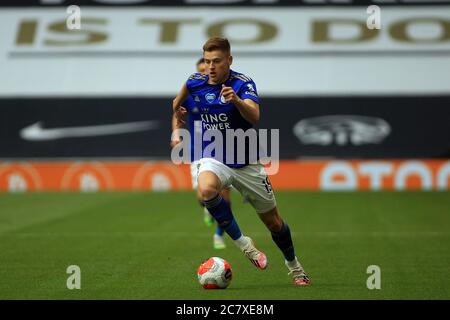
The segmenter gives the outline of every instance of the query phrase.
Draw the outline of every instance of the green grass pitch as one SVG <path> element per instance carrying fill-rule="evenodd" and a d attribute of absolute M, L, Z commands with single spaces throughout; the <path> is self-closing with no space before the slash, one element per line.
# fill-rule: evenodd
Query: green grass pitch
<path fill-rule="evenodd" d="M 360 192 L 356 193 L 296 192 L 277 192 L 276 197 L 281 214 L 289 224 L 292 232 L 297 254 L 312 280 L 311 287 L 294 287 L 283 263 L 282 255 L 272 241 L 269 233 L 248 204 L 243 204 L 239 195 L 234 192 L 232 207 L 243 232 L 253 238 L 257 246 L 267 254 L 270 264 L 266 271 L 257 270 L 227 238 L 227 249 L 219 251 L 212 249 L 213 228 L 203 224 L 201 211 L 192 192 L 163 192 L 159 193 L 100 193 L 92 194 L 66 193 L 0 194 L 0 299 L 347 299 L 450 299 L 450 194 L 446 192 Z M 205 290 L 197 283 L 196 270 L 200 263 L 211 256 L 219 256 L 229 261 L 233 271 L 233 279 L 229 288 L 222 290 Z M 69 265 L 78 265 L 81 269 L 81 290 L 68 290 L 66 286 L 67 275 L 66 270 Z M 368 265 L 378 265 L 381 269 L 381 290 L 369 290 L 366 286 Z"/>

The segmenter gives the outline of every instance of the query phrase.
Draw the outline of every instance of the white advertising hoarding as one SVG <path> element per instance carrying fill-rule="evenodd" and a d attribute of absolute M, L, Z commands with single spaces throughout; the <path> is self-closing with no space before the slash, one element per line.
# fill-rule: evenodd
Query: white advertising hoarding
<path fill-rule="evenodd" d="M 369 29 L 366 24 L 370 16 L 364 7 L 344 8 L 259 8 L 248 7 L 238 9 L 222 8 L 188 8 L 182 9 L 81 7 L 81 30 L 69 30 L 66 23 L 69 16 L 64 7 L 54 8 L 0 9 L 0 96 L 132 96 L 173 96 L 195 67 L 195 63 L 202 54 L 201 47 L 205 40 L 212 35 L 226 36 L 231 40 L 234 59 L 233 68 L 246 74 L 255 80 L 261 95 L 274 96 L 335 95 L 393 95 L 444 94 L 450 92 L 450 7 L 425 7 L 382 8 L 380 16 L 381 29 Z"/>

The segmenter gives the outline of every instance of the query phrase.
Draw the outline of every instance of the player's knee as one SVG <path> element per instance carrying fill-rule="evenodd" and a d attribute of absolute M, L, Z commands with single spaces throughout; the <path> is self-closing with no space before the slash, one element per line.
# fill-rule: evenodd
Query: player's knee
<path fill-rule="evenodd" d="M 203 187 L 199 187 L 199 194 L 202 200 L 202 201 L 206 201 L 212 199 L 218 195 L 219 191 L 218 189 L 211 186 L 205 186 Z"/>
<path fill-rule="evenodd" d="M 197 200 L 202 206 L 203 201 L 202 196 L 200 192 L 199 188 L 197 188 L 196 193 Z"/>

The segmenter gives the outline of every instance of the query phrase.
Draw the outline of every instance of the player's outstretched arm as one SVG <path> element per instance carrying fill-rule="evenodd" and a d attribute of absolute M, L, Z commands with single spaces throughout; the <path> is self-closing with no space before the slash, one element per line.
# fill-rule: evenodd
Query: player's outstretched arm
<path fill-rule="evenodd" d="M 186 83 L 184 83 L 181 89 L 178 94 L 173 101 L 173 109 L 174 113 L 177 113 L 179 110 L 182 104 L 190 94 L 187 88 Z"/>
<path fill-rule="evenodd" d="M 174 131 L 180 128 L 182 128 L 184 127 L 184 123 L 181 123 L 177 118 L 176 113 L 173 113 L 172 116 L 172 121 L 171 123 L 172 131 Z M 187 114 L 187 110 L 183 107 L 180 107 L 179 112 L 183 114 L 182 117 L 183 122 L 185 122 L 185 115 Z"/>
<path fill-rule="evenodd" d="M 172 106 L 173 110 L 172 121 L 172 130 L 173 132 L 171 142 L 171 147 L 173 147 L 181 141 L 179 137 L 178 129 L 182 128 L 185 123 L 185 118 L 188 111 L 183 107 L 181 105 L 186 99 L 189 95 L 189 91 L 187 90 L 186 83 L 184 83 L 181 89 L 178 94 L 173 101 L 173 105 Z"/>
<path fill-rule="evenodd" d="M 180 113 L 184 114 L 180 116 L 183 122 L 179 121 L 174 111 L 172 118 L 172 137 L 171 142 L 170 144 L 172 148 L 176 145 L 181 142 L 180 134 L 179 133 L 179 129 L 184 127 L 185 117 L 187 113 L 187 111 L 184 107 L 180 107 L 179 112 Z"/>
<path fill-rule="evenodd" d="M 188 90 L 187 91 L 186 82 L 182 87 L 178 94 L 173 101 L 172 107 L 173 109 L 173 114 L 178 123 L 177 125 L 183 125 L 185 122 L 184 117 L 186 113 L 186 109 L 182 108 L 181 104 L 183 103 L 190 94 Z"/>
<path fill-rule="evenodd" d="M 259 104 L 250 99 L 241 99 L 234 91 L 232 87 L 228 87 L 224 85 L 222 85 L 221 95 L 223 96 L 226 102 L 232 102 L 236 106 L 243 118 L 252 124 L 256 124 L 259 121 L 260 117 Z"/>

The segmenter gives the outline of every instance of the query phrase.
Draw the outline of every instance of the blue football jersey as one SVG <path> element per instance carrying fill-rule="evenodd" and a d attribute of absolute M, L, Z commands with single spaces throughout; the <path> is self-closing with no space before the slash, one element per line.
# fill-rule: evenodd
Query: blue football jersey
<path fill-rule="evenodd" d="M 187 80 L 186 85 L 199 117 L 200 118 L 192 117 L 191 129 L 194 127 L 193 123 L 196 119 L 201 121 L 201 128 L 203 133 L 208 130 L 218 130 L 222 133 L 223 141 L 223 150 L 222 159 L 216 158 L 218 160 L 231 167 L 237 168 L 245 166 L 249 163 L 249 158 L 247 153 L 244 164 L 239 164 L 236 157 L 237 150 L 236 141 L 234 146 L 234 159 L 231 161 L 227 161 L 226 139 L 226 129 L 241 129 L 245 131 L 254 126 L 244 119 L 235 105 L 230 102 L 226 103 L 220 93 L 222 89 L 222 84 L 208 84 L 208 75 L 204 75 L 199 73 L 194 73 Z M 241 99 L 250 99 L 259 104 L 259 99 L 256 86 L 252 79 L 240 73 L 230 70 L 230 76 L 224 83 L 226 87 L 231 87 Z M 204 152 L 206 147 L 212 142 L 206 141 L 202 141 L 202 157 L 207 156 Z M 189 110 L 189 117 L 193 113 Z M 246 150 L 250 150 L 247 145 Z M 216 156 L 213 151 L 212 156 Z"/>

